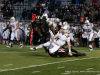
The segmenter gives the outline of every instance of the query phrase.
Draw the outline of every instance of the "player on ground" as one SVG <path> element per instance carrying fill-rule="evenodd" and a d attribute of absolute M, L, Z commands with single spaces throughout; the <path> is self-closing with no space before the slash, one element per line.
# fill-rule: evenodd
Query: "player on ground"
<path fill-rule="evenodd" d="M 68 54 L 71 56 L 72 56 L 70 42 L 70 36 L 67 32 L 69 31 L 69 28 L 65 25 L 63 26 L 62 26 L 60 31 L 53 37 L 53 41 L 50 41 L 40 45 L 34 48 L 30 48 L 31 50 L 35 50 L 43 47 L 48 47 L 49 48 L 49 52 L 50 54 L 54 53 L 62 46 L 66 43 L 67 40 L 69 52 Z"/>

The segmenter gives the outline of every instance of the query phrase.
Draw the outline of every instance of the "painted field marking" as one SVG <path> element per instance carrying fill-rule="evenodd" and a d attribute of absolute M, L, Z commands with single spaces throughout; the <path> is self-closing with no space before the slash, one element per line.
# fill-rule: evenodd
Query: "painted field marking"
<path fill-rule="evenodd" d="M 49 63 L 38 65 L 32 65 L 25 67 L 18 68 L 10 69 L 1 69 L 0 72 L 8 71 L 21 69 L 34 67 L 43 66 L 49 65 L 52 64 L 65 62 L 72 61 L 82 60 L 83 58 L 81 59 L 79 59 L 75 60 L 77 59 L 73 60 L 68 60 L 56 62 Z M 85 58 L 84 59 L 91 59 L 96 58 L 100 58 L 100 55 L 99 57 L 95 57 Z"/>
<path fill-rule="evenodd" d="M 6 64 L 8 65 L 3 65 L 5 66 L 9 66 L 14 64 Z"/>
<path fill-rule="evenodd" d="M 12 52 L 0 52 L 1 53 L 15 53 L 26 52 L 44 52 L 42 51 L 14 51 Z"/>
<path fill-rule="evenodd" d="M 87 68 L 89 69 L 85 69 L 88 70 L 95 69 L 93 68 Z"/>
<path fill-rule="evenodd" d="M 58 69 L 63 68 L 65 68 L 65 66 L 61 67 L 58 67 Z"/>
<path fill-rule="evenodd" d="M 71 74 L 69 73 L 60 73 L 63 74 Z"/>
<path fill-rule="evenodd" d="M 34 72 L 30 72 L 33 73 L 42 72 L 40 71 L 32 71 Z"/>

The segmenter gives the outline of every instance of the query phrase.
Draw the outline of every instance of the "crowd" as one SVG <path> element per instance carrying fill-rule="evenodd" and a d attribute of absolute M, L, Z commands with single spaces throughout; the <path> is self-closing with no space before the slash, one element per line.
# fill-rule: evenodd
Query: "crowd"
<path fill-rule="evenodd" d="M 100 3 L 94 3 L 90 4 L 90 2 L 86 3 L 86 0 L 84 2 L 83 0 L 79 2 L 81 4 L 73 4 L 73 0 L 72 0 L 72 4 L 66 5 L 65 3 L 62 7 L 61 4 L 61 2 L 60 1 L 50 0 L 39 0 L 34 8 L 31 9 L 33 10 L 29 10 L 23 9 L 23 12 L 21 14 L 20 20 L 30 20 L 32 19 L 31 15 L 32 17 L 32 14 L 40 15 L 41 16 L 44 12 L 47 13 L 49 18 L 58 18 L 63 20 L 64 21 L 80 21 L 80 18 L 83 17 L 84 17 L 85 20 L 86 18 L 87 16 L 88 18 L 90 21 L 91 22 L 96 22 L 100 21 Z M 3 16 L 12 17 L 14 13 L 13 10 L 14 10 L 13 3 L 21 2 L 19 3 L 23 2 L 24 3 L 29 1 L 27 0 L 13 0 L 15 1 L 11 0 L 2 0 L 0 4 L 0 10 L 4 11 L 3 12 Z"/>
<path fill-rule="evenodd" d="M 80 3 L 82 4 L 74 5 L 76 4 L 72 5 L 70 3 L 67 7 L 65 3 L 63 6 L 59 6 L 61 5 L 61 2 L 57 1 L 57 2 L 54 0 L 39 0 L 36 5 L 33 9 L 28 11 L 25 9 L 23 9 L 22 16 L 21 18 L 20 16 L 20 20 L 31 20 L 32 18 L 32 14 L 36 14 L 38 16 L 42 16 L 44 12 L 45 13 L 48 15 L 48 18 L 58 18 L 62 20 L 63 21 L 71 22 L 74 21 L 80 21 L 80 18 L 83 17 L 84 17 L 84 22 L 87 17 L 91 23 L 94 22 L 98 22 L 100 19 L 100 10 L 99 6 L 100 8 L 100 3 L 96 4 L 94 3 L 90 4 L 90 2 L 86 3 L 85 1 L 83 2 Z M 5 8 L 5 9 L 4 8 L 5 12 L 7 12 L 6 10 L 8 10 L 9 13 L 6 13 L 6 16 L 10 16 L 9 17 L 13 16 L 13 9 L 11 8 L 12 4 L 12 0 L 11 3 L 9 0 L 8 3 Z M 81 29 L 80 31 L 78 30 L 77 34 L 75 31 L 75 37 L 80 38 L 80 33 Z M 9 11 L 10 10 L 12 9 L 12 13 L 10 12 Z M 83 42 L 84 44 L 84 40 L 83 38 Z M 80 41 L 79 38 L 78 41 Z M 16 3 L 16 0 L 15 1 Z"/>

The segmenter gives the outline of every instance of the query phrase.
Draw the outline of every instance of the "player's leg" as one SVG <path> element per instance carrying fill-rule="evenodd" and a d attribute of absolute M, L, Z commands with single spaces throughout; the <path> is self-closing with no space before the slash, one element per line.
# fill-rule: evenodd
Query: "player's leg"
<path fill-rule="evenodd" d="M 52 41 L 48 41 L 50 42 L 47 42 L 36 47 L 32 48 L 29 49 L 34 50 L 45 47 L 51 47 L 52 45 Z"/>
<path fill-rule="evenodd" d="M 50 33 L 49 33 L 45 35 L 45 42 L 51 41 L 50 40 Z M 49 48 L 44 46 L 45 52 L 48 53 Z"/>
<path fill-rule="evenodd" d="M 13 31 L 10 36 L 10 41 L 8 46 L 5 47 L 12 47 L 13 40 L 15 35 Z"/>
<path fill-rule="evenodd" d="M 15 36 L 16 40 L 20 43 L 20 48 L 24 47 L 23 46 L 22 38 L 22 34 L 19 33 L 19 30 L 15 31 Z"/>
<path fill-rule="evenodd" d="M 94 33 L 91 33 L 89 37 L 89 51 L 93 50 L 92 42 L 94 38 Z"/>
<path fill-rule="evenodd" d="M 49 49 L 49 53 L 51 54 L 57 51 L 60 47 L 61 46 L 56 45 L 53 43 L 52 42 L 53 47 Z"/>

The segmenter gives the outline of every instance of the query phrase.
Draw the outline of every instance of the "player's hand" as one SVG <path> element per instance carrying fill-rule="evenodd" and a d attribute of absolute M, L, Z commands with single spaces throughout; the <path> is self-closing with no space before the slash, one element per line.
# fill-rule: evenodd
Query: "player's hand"
<path fill-rule="evenodd" d="M 53 43 L 57 45 L 57 42 L 55 42 Z"/>
<path fill-rule="evenodd" d="M 15 32 L 15 30 L 12 31 Z"/>
<path fill-rule="evenodd" d="M 72 54 L 73 53 L 69 52 L 68 55 L 72 56 Z"/>

